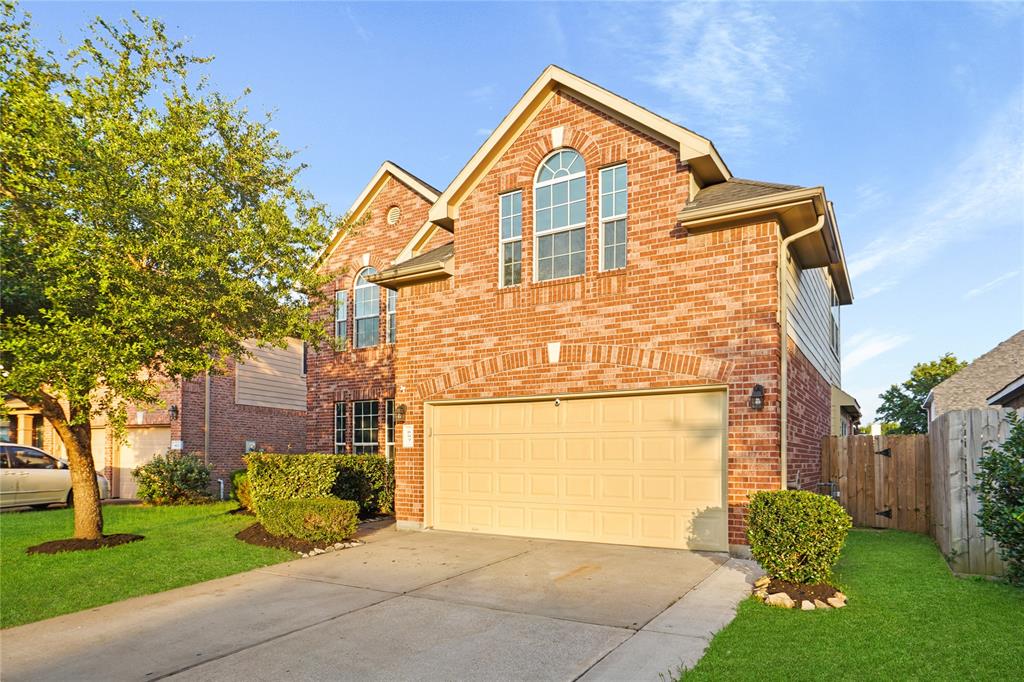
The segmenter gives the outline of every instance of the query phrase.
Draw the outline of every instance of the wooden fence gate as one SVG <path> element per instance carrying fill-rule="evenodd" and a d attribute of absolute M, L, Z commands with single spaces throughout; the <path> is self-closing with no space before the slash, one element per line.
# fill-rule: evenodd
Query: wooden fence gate
<path fill-rule="evenodd" d="M 855 435 L 843 437 L 833 436 L 824 438 L 822 450 L 822 480 L 835 482 L 838 487 L 838 500 L 852 517 L 855 526 L 879 528 L 891 528 L 929 534 L 929 505 L 931 494 L 931 462 L 928 435 L 897 435 L 883 436 Z"/>

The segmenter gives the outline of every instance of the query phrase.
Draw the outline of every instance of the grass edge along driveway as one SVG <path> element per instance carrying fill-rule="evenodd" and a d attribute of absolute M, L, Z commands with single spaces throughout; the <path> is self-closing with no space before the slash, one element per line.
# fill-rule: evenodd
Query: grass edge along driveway
<path fill-rule="evenodd" d="M 898 531 L 855 530 L 851 531 L 836 571 L 837 582 L 850 599 L 848 607 L 839 610 L 806 612 L 767 607 L 749 598 L 741 603 L 736 619 L 716 636 L 698 666 L 683 675 L 685 682 L 697 680 L 834 679 L 940 680 L 1009 679 L 1019 675 L 1024 664 L 1024 589 L 978 578 L 954 578 L 932 539 L 922 535 Z"/>
<path fill-rule="evenodd" d="M 0 513 L 0 627 L 6 628 L 143 595 L 209 580 L 295 558 L 289 551 L 249 545 L 233 537 L 238 531 L 255 521 L 251 516 L 227 514 L 238 504 L 226 502 L 206 505 L 163 507 L 104 505 L 105 534 L 134 533 L 146 536 L 142 541 L 116 547 L 51 555 L 27 555 L 24 549 L 46 541 L 70 537 L 73 532 L 72 509 Z"/>

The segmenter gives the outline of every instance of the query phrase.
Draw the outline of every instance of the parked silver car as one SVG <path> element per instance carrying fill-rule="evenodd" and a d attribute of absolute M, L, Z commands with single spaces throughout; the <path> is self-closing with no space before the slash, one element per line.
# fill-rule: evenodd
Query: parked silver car
<path fill-rule="evenodd" d="M 66 461 L 55 458 L 39 449 L 24 445 L 6 443 L 0 445 L 0 508 L 27 506 L 43 508 L 55 503 L 73 505 L 73 499 L 70 472 Z M 96 474 L 101 499 L 108 499 L 110 492 L 109 482 L 102 475 Z"/>

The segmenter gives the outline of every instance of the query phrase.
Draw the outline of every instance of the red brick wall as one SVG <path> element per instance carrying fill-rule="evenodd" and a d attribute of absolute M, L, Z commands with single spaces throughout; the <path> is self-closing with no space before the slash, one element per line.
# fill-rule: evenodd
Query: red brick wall
<path fill-rule="evenodd" d="M 813 491 L 821 480 L 821 439 L 831 433 L 831 388 L 829 383 L 817 370 L 790 338 L 788 344 L 787 377 L 787 476 L 789 486 Z"/>
<path fill-rule="evenodd" d="M 557 94 L 462 203 L 455 233 L 455 277 L 447 281 L 404 289 L 398 303 L 400 338 L 396 357 L 397 401 L 408 405 L 407 423 L 415 426 L 415 447 L 397 449 L 397 517 L 404 521 L 423 521 L 423 400 L 653 388 L 724 383 L 729 393 L 728 471 L 729 543 L 746 544 L 742 516 L 749 491 L 781 487 L 778 393 L 779 389 L 779 333 L 777 321 L 777 226 L 773 223 L 740 226 L 702 234 L 686 234 L 675 218 L 688 196 L 688 171 L 671 148 L 566 96 Z M 539 163 L 552 148 L 550 128 L 565 126 L 564 141 L 583 155 L 587 169 L 587 218 L 586 275 L 552 282 L 532 283 L 532 179 Z M 628 267 L 621 271 L 598 273 L 598 169 L 605 164 L 628 161 Z M 516 188 L 523 189 L 523 285 L 498 290 L 498 194 Z M 755 382 L 765 386 L 768 402 L 762 412 L 751 411 L 746 402 Z M 547 363 L 546 343 L 563 342 L 561 362 Z"/>
<path fill-rule="evenodd" d="M 355 349 L 350 340 L 342 351 L 328 346 L 309 350 L 307 384 L 307 431 L 306 450 L 332 453 L 334 446 L 334 405 L 336 401 L 382 400 L 395 396 L 394 347 L 386 342 L 386 290 L 381 288 L 379 346 Z M 356 232 L 345 237 L 328 257 L 324 266 L 337 274 L 328 289 L 331 304 L 315 312 L 315 318 L 323 321 L 333 338 L 334 317 L 333 296 L 337 289 L 349 291 L 349 337 L 353 336 L 354 324 L 352 285 L 356 276 L 366 263 L 380 271 L 389 265 L 426 220 L 429 202 L 391 176 L 369 207 L 370 218 Z M 387 225 L 386 214 L 391 206 L 400 206 L 401 218 L 396 225 Z M 384 405 L 382 401 L 378 408 L 380 419 L 379 437 L 381 452 L 384 452 Z M 352 447 L 352 425 L 351 405 L 346 406 L 348 412 L 346 442 Z M 446 243 L 441 235 L 430 240 L 431 247 Z M 398 341 L 404 341 L 404 329 L 398 324 Z"/>

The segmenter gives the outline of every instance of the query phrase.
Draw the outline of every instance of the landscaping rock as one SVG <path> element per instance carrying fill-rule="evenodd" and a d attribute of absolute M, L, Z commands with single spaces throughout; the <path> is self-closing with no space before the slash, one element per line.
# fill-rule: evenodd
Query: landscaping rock
<path fill-rule="evenodd" d="M 754 591 L 754 596 L 763 602 L 767 598 L 768 594 L 767 589 L 762 588 Z"/>
<path fill-rule="evenodd" d="M 837 592 L 833 595 L 833 597 L 841 600 L 845 603 L 847 599 L 846 595 L 839 591 L 835 591 Z"/>
<path fill-rule="evenodd" d="M 772 594 L 765 599 L 765 603 L 771 606 L 783 608 L 792 608 L 796 605 L 794 601 L 786 592 L 782 592 L 778 593 Z"/>
<path fill-rule="evenodd" d="M 827 603 L 834 608 L 841 608 L 846 606 L 845 598 L 841 599 L 835 597 L 831 597 L 827 599 Z"/>
<path fill-rule="evenodd" d="M 767 587 L 771 580 L 767 575 L 766 575 L 757 579 L 754 583 L 754 588 L 762 588 Z"/>
<path fill-rule="evenodd" d="M 808 611 L 817 609 L 816 608 L 815 604 L 807 600 L 803 600 L 801 603 L 801 610 Z"/>
<path fill-rule="evenodd" d="M 341 549 L 346 547 L 345 543 L 339 542 L 338 542 L 333 545 L 334 550 L 335 549 Z"/>
<path fill-rule="evenodd" d="M 814 604 L 817 609 L 827 609 L 832 608 L 828 604 L 824 602 L 819 599 L 815 599 Z"/>

